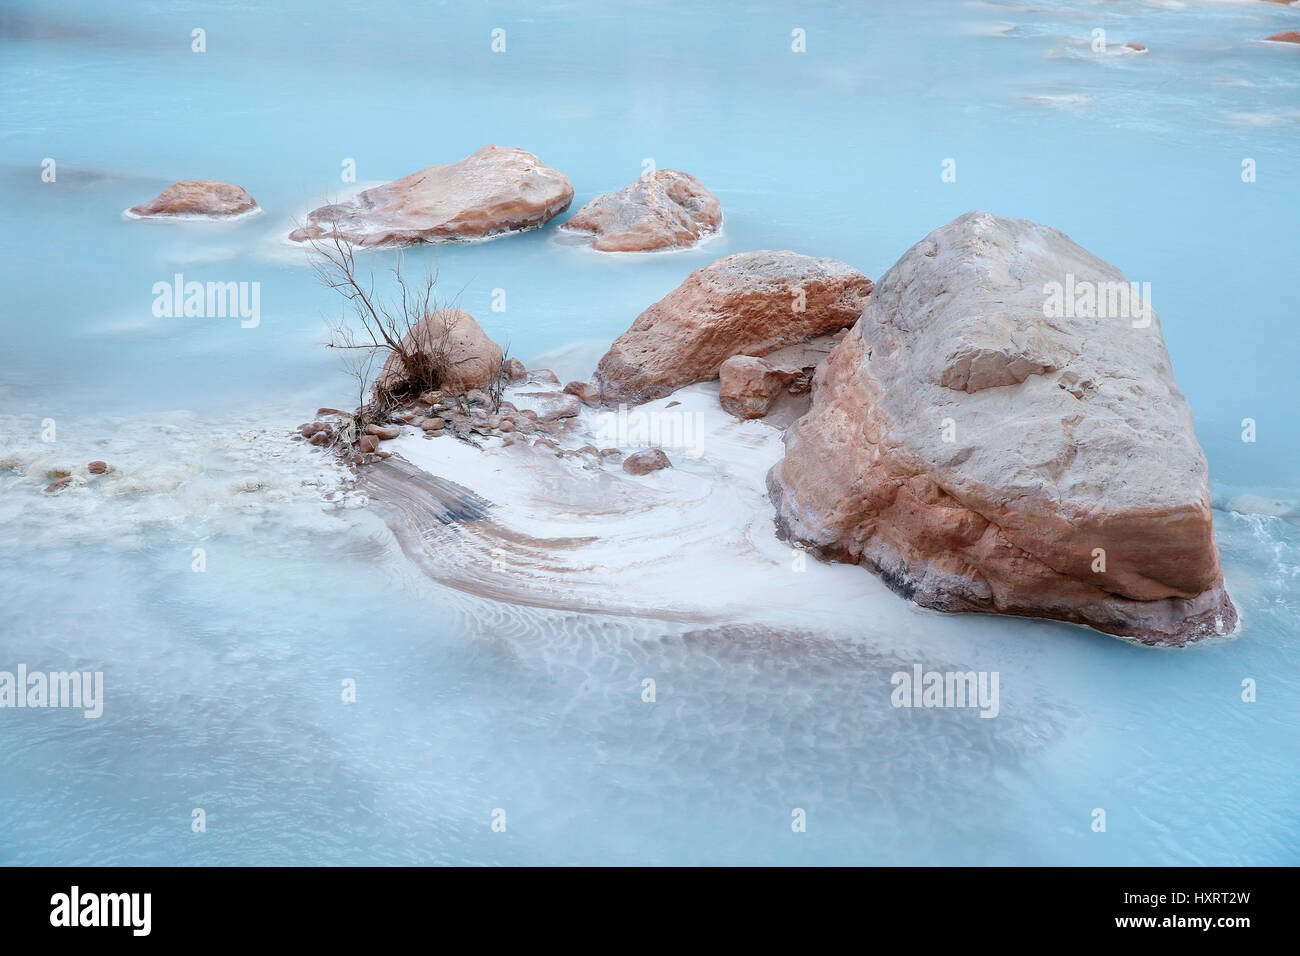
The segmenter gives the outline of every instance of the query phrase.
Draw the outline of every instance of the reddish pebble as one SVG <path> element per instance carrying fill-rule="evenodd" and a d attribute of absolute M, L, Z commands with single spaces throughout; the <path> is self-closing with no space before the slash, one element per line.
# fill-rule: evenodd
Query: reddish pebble
<path fill-rule="evenodd" d="M 573 381 L 564 386 L 563 392 L 577 397 L 585 404 L 592 406 L 598 405 L 600 400 L 600 393 L 591 383 Z"/>

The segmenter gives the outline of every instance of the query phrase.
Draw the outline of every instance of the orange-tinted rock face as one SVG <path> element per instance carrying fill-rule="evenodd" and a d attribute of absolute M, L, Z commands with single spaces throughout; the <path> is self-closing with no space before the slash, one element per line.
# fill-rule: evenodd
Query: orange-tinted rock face
<path fill-rule="evenodd" d="M 130 216 L 143 218 L 156 217 L 227 217 L 250 213 L 258 208 L 257 203 L 242 187 L 209 180 L 197 181 L 178 181 L 150 202 L 133 207 L 127 211 Z"/>
<path fill-rule="evenodd" d="M 596 196 L 562 226 L 562 230 L 591 234 L 593 248 L 601 251 L 618 252 L 646 251 L 689 246 L 704 236 L 716 232 L 722 221 L 721 205 L 715 196 L 694 177 L 675 170 L 658 170 L 617 192 Z"/>
<path fill-rule="evenodd" d="M 461 394 L 471 389 L 486 387 L 502 372 L 502 349 L 488 337 L 470 314 L 461 310 L 448 308 L 432 312 L 419 322 L 402 340 L 403 351 L 409 355 L 416 355 L 438 372 L 436 383 L 428 382 L 410 383 L 408 372 L 396 353 L 390 353 L 375 383 L 376 390 L 381 392 L 413 384 L 423 388 L 433 383 L 449 394 Z"/>
<path fill-rule="evenodd" d="M 722 362 L 734 355 L 760 356 L 852 325 L 871 292 L 872 281 L 844 263 L 830 259 L 819 259 L 788 252 L 761 251 L 728 256 L 692 273 L 682 285 L 643 312 L 602 358 L 594 375 L 603 402 L 636 404 L 658 398 L 686 385 L 717 378 Z"/>
<path fill-rule="evenodd" d="M 456 163 L 432 166 L 384 185 L 365 190 L 349 201 L 324 206 L 309 213 L 304 224 L 289 235 L 294 241 L 340 237 L 360 246 L 397 245 L 425 242 L 477 239 L 539 227 L 569 207 L 574 188 L 565 175 L 544 165 L 536 156 L 523 150 L 488 145 Z"/>
<path fill-rule="evenodd" d="M 733 356 L 725 361 L 720 368 L 720 403 L 724 410 L 740 418 L 746 419 L 763 417 L 768 413 L 774 399 L 798 377 L 799 370 L 776 366 L 761 358 L 746 356 Z"/>
<path fill-rule="evenodd" d="M 901 594 L 925 606 L 944 611 L 985 611 L 1070 621 L 1149 643 L 1176 645 L 1233 630 L 1237 614 L 1225 591 L 1212 529 L 1207 470 L 1185 400 L 1177 388 L 1155 314 L 1064 316 L 1046 305 L 1051 283 L 1123 283 L 1123 275 L 1057 232 L 1030 222 L 971 213 L 936 231 L 912 249 L 880 280 L 861 318 L 817 372 L 812 409 L 786 433 L 787 455 L 767 477 L 780 531 L 829 558 L 865 564 Z"/>
<path fill-rule="evenodd" d="M 1270 36 L 1265 39 L 1276 42 L 1300 43 L 1300 30 L 1286 30 Z"/>

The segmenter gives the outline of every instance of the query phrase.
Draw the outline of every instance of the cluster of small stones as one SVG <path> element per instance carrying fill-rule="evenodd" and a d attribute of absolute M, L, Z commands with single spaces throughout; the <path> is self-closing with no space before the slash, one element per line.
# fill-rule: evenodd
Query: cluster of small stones
<path fill-rule="evenodd" d="M 44 493 L 55 494 L 64 490 L 74 483 L 74 476 L 70 473 L 59 471 L 51 471 L 46 476 L 56 479 L 44 488 Z M 113 469 L 105 462 L 96 460 L 89 463 L 86 468 L 87 473 L 91 475 L 104 475 Z"/>
<path fill-rule="evenodd" d="M 335 450 L 352 466 L 361 466 L 391 457 L 391 452 L 382 450 L 381 443 L 400 437 L 405 426 L 422 430 L 425 439 L 449 436 L 479 447 L 481 440 L 500 438 L 503 447 L 522 445 L 551 451 L 555 456 L 580 459 L 584 467 L 595 468 L 624 460 L 618 448 L 599 448 L 589 444 L 576 448 L 564 448 L 560 442 L 572 432 L 581 404 L 597 405 L 600 397 L 592 384 L 572 381 L 560 391 L 558 378 L 548 370 L 536 370 L 530 374 L 517 359 L 509 359 L 503 369 L 503 378 L 511 384 L 537 386 L 538 391 L 529 394 L 546 398 L 552 407 L 546 412 L 520 407 L 504 399 L 493 410 L 491 397 L 483 390 L 475 389 L 458 396 L 436 390 L 422 393 L 413 401 L 391 408 L 386 415 L 387 423 L 370 423 L 356 436 L 354 422 L 367 416 L 367 408 L 351 413 L 331 408 L 320 408 L 314 421 L 299 425 L 297 439 Z M 635 454 L 627 460 L 640 464 Z M 645 472 L 628 468 L 629 473 L 640 474 Z M 669 464 L 665 456 L 660 468 Z"/>

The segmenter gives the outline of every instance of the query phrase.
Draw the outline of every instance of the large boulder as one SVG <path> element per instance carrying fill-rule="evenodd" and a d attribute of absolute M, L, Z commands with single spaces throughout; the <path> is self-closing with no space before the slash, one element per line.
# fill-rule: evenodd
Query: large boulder
<path fill-rule="evenodd" d="M 254 199 L 240 186 L 209 180 L 196 181 L 179 181 L 170 186 L 151 201 L 127 209 L 127 215 L 134 218 L 196 218 L 200 217 L 227 218 L 251 213 L 259 209 Z"/>
<path fill-rule="evenodd" d="M 676 289 L 641 313 L 628 331 L 619 336 L 599 363 L 594 377 L 604 402 L 637 404 L 659 398 L 685 385 L 717 378 L 721 364 L 735 354 L 758 356 L 849 326 L 856 320 L 873 288 L 871 280 L 843 262 L 784 251 L 761 251 L 730 255 L 694 272 Z"/>
<path fill-rule="evenodd" d="M 440 388 L 445 394 L 457 395 L 490 385 L 502 371 L 503 350 L 488 337 L 470 314 L 459 309 L 445 308 L 430 313 L 417 323 L 401 340 L 401 354 L 391 351 L 375 382 L 375 394 L 414 392 Z"/>
<path fill-rule="evenodd" d="M 941 611 L 983 611 L 1073 621 L 1149 644 L 1176 644 L 1234 630 L 1237 614 L 1224 589 L 1212 528 L 1207 466 L 1148 299 L 1118 308 L 1124 275 L 1052 228 L 974 211 L 937 230 L 909 250 L 879 282 L 860 320 L 817 370 L 811 410 L 786 433 L 786 455 L 767 476 L 779 532 L 829 558 L 865 564 L 905 598 Z M 1103 307 L 1086 308 L 1089 288 Z"/>
<path fill-rule="evenodd" d="M 477 239 L 539 227 L 569 207 L 574 191 L 567 176 L 544 165 L 535 155 L 518 148 L 487 145 L 456 163 L 432 166 L 389 183 L 363 191 L 349 201 L 323 206 L 309 213 L 303 225 L 289 235 L 295 241 L 339 238 L 360 246 L 400 245 L 422 242 Z"/>
<path fill-rule="evenodd" d="M 590 234 L 592 249 L 610 252 L 634 252 L 686 247 L 718 229 L 722 220 L 721 206 L 716 197 L 693 176 L 672 169 L 661 169 L 616 192 L 599 195 L 587 203 L 560 228 L 565 231 Z"/>

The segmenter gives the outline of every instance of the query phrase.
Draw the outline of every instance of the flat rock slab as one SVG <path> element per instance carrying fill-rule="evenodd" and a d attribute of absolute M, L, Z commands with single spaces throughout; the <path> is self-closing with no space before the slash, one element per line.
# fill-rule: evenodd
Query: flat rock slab
<path fill-rule="evenodd" d="M 260 208 L 253 198 L 240 186 L 209 180 L 195 181 L 178 181 L 149 202 L 132 207 L 126 211 L 130 218 L 229 218 L 253 213 Z"/>
<path fill-rule="evenodd" d="M 543 164 L 535 155 L 518 148 L 487 145 L 456 163 L 431 166 L 389 183 L 365 190 L 350 200 L 321 207 L 308 214 L 303 225 L 289 234 L 295 242 L 339 238 L 360 246 L 406 245 L 415 243 L 482 239 L 539 227 L 569 207 L 574 190 L 567 176 Z"/>

